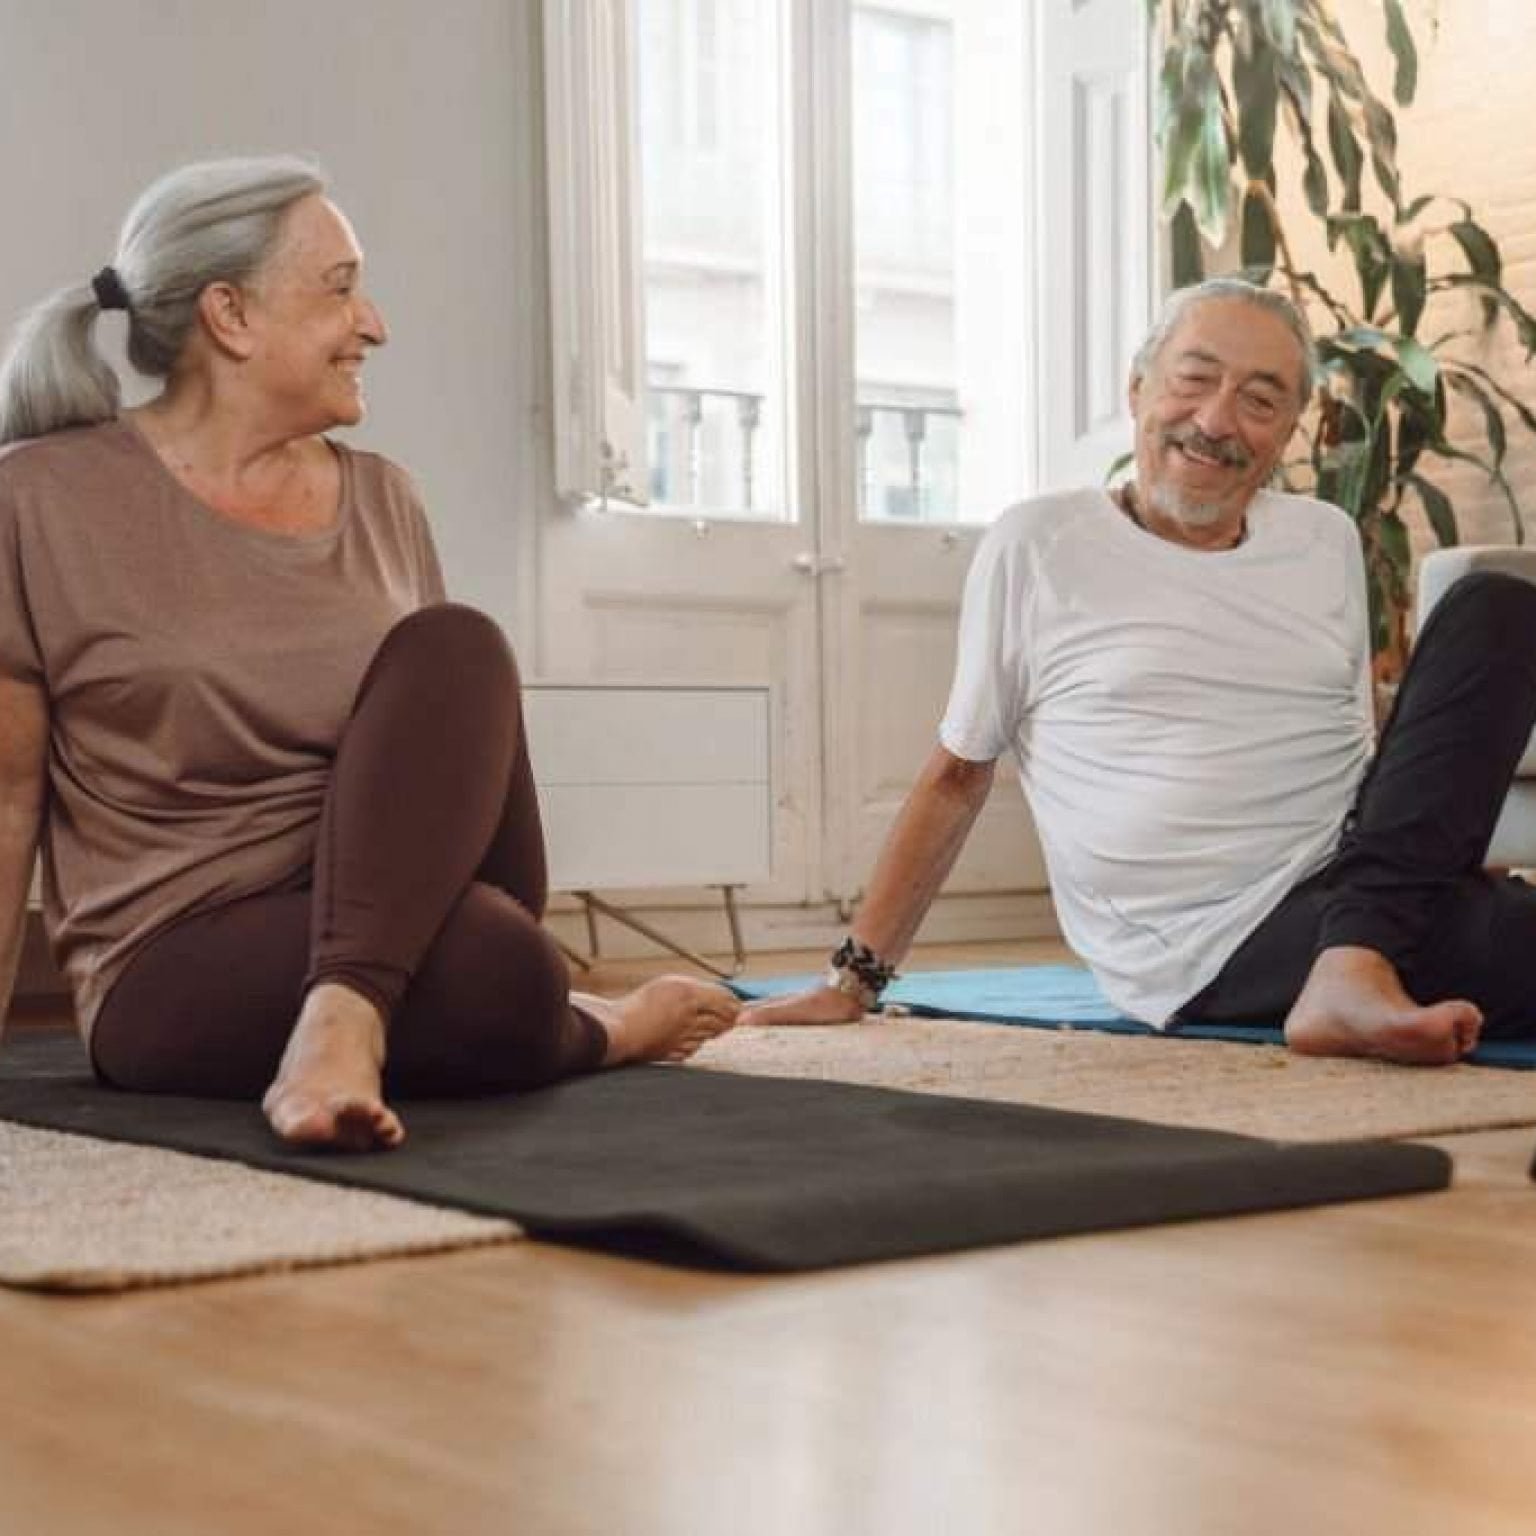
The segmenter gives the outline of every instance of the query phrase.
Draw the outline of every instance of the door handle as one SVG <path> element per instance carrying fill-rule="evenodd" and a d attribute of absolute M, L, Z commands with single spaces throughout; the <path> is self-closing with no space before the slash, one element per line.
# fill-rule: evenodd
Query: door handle
<path fill-rule="evenodd" d="M 801 574 L 818 577 L 829 572 L 842 572 L 846 567 L 846 558 L 841 555 L 832 555 L 820 556 L 811 552 L 801 552 L 793 557 L 791 564 L 793 569 Z"/>

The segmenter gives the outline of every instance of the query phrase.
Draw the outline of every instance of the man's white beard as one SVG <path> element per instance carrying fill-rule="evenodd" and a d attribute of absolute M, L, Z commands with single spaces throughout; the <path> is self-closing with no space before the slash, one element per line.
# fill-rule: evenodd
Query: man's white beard
<path fill-rule="evenodd" d="M 1228 516 L 1226 508 L 1220 503 L 1202 503 L 1189 500 L 1174 487 L 1163 481 L 1151 488 L 1148 499 L 1151 506 L 1159 513 L 1186 528 L 1202 530 L 1215 526 L 1226 520 Z"/>

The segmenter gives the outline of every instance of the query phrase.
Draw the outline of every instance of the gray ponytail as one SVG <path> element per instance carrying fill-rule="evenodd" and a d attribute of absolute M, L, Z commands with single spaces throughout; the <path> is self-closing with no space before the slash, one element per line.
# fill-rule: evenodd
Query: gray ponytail
<path fill-rule="evenodd" d="M 119 378 L 96 349 L 92 333 L 99 306 L 89 284 L 56 292 L 25 315 L 16 330 L 0 370 L 0 444 L 69 426 L 106 420 L 117 414 L 120 398 Z"/>
<path fill-rule="evenodd" d="M 159 179 L 144 192 L 125 219 L 112 265 L 129 301 L 127 354 L 135 369 L 153 378 L 169 376 L 195 324 L 197 298 L 211 281 L 248 283 L 276 243 L 283 214 L 298 200 L 326 189 L 323 174 L 312 163 L 289 156 L 208 161 L 185 166 Z M 0 443 L 111 419 L 118 411 L 121 395 L 118 377 L 94 344 L 93 327 L 101 307 L 93 286 L 88 284 L 56 292 L 23 317 L 0 364 Z"/>

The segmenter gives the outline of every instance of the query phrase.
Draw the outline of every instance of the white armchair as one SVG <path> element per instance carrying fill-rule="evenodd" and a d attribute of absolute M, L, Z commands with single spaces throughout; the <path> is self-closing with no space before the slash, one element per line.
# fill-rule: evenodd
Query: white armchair
<path fill-rule="evenodd" d="M 1501 570 L 1536 584 L 1536 547 L 1492 545 L 1457 547 L 1434 551 L 1424 556 L 1419 566 L 1415 632 L 1420 629 L 1434 604 L 1459 577 L 1476 570 Z M 1536 734 L 1523 755 L 1492 839 L 1486 862 L 1494 868 L 1528 868 L 1536 865 Z"/>

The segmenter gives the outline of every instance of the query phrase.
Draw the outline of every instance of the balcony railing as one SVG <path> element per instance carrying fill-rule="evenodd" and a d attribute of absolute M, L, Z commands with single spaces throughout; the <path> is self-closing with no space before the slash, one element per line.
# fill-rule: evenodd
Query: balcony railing
<path fill-rule="evenodd" d="M 856 429 L 858 476 L 858 511 L 861 519 L 876 521 L 919 521 L 948 522 L 956 520 L 955 482 L 958 459 L 958 428 L 963 413 L 958 407 L 856 401 Z M 904 458 L 905 475 L 888 473 L 893 457 L 889 438 L 898 432 L 896 459 Z"/>
<path fill-rule="evenodd" d="M 652 385 L 647 392 L 652 504 L 661 507 L 760 512 L 769 511 L 761 474 L 764 396 L 753 392 L 671 385 Z M 955 486 L 961 409 L 861 399 L 855 406 L 858 516 L 868 521 L 955 521 Z"/>
<path fill-rule="evenodd" d="M 762 422 L 763 396 L 751 392 L 653 385 L 647 390 L 652 503 L 665 506 L 706 507 L 750 512 L 762 510 L 758 438 Z"/>

